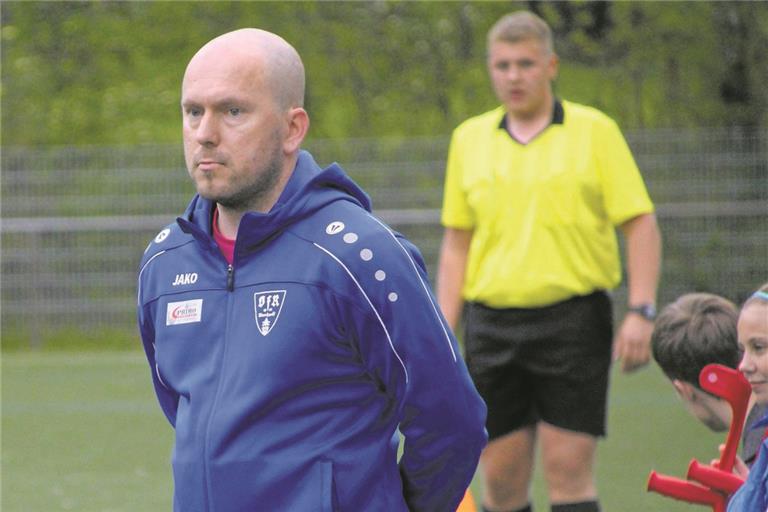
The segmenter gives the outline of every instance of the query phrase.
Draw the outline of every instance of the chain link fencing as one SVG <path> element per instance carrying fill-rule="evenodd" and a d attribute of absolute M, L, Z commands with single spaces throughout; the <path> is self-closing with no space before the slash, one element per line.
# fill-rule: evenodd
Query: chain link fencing
<path fill-rule="evenodd" d="M 164 226 L 182 212 L 195 190 L 185 171 L 181 144 L 126 147 L 6 147 L 1 150 L 1 314 L 3 342 L 41 346 L 52 332 L 67 330 L 74 333 L 98 330 L 135 334 L 135 287 L 138 262 L 147 243 Z M 661 305 L 688 291 L 711 291 L 738 302 L 768 278 L 768 131 L 761 129 L 634 130 L 626 134 L 655 204 L 664 240 L 663 272 L 658 301 Z M 322 167 L 336 160 L 372 197 L 374 212 L 412 240 L 421 249 L 433 278 L 442 231 L 439 218 L 448 137 L 401 139 L 308 140 L 305 145 Z M 626 292 L 624 285 L 614 292 L 617 313 L 621 313 Z"/>

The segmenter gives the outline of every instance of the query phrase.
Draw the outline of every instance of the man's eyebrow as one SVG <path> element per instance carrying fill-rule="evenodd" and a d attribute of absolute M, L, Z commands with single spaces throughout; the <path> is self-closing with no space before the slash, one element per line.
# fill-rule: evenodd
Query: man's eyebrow
<path fill-rule="evenodd" d="M 220 108 L 229 106 L 234 105 L 244 105 L 248 104 L 248 100 L 242 97 L 228 96 L 216 100 L 212 102 L 213 108 Z M 193 98 L 190 98 L 182 100 L 181 104 L 183 107 L 192 106 L 202 106 L 205 101 L 199 101 Z"/>
<path fill-rule="evenodd" d="M 185 99 L 183 98 L 181 102 L 181 106 L 185 108 L 188 107 L 196 106 L 200 106 L 200 102 L 190 99 Z"/>

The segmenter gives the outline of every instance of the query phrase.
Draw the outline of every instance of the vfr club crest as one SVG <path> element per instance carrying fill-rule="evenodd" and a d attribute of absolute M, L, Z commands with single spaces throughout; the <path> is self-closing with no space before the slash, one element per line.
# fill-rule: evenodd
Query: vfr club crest
<path fill-rule="evenodd" d="M 265 337 L 272 329 L 277 321 L 285 299 L 286 294 L 286 290 L 275 290 L 273 291 L 258 292 L 254 294 L 254 298 L 255 318 L 257 327 L 260 333 Z"/>

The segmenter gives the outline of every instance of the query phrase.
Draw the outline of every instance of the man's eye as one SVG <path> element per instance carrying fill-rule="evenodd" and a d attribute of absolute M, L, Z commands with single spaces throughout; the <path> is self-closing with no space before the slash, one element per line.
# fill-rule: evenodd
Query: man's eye
<path fill-rule="evenodd" d="M 194 108 L 191 108 L 187 109 L 187 114 L 191 117 L 196 117 L 202 115 L 202 109 Z"/>
<path fill-rule="evenodd" d="M 228 110 L 229 114 L 232 116 L 239 116 L 242 112 L 242 110 L 240 108 L 236 107 L 230 107 Z"/>

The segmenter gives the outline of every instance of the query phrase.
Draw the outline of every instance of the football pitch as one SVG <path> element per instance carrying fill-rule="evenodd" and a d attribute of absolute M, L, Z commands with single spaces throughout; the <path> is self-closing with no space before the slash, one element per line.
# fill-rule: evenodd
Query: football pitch
<path fill-rule="evenodd" d="M 2 355 L 2 495 L 0 509 L 4 512 L 46 512 L 59 511 L 98 512 L 166 512 L 171 510 L 172 481 L 169 466 L 172 432 L 155 401 L 146 364 L 141 352 L 70 353 L 11 353 Z M 717 445 L 725 440 L 725 434 L 712 433 L 688 415 L 656 367 L 652 366 L 630 376 L 613 370 L 608 438 L 600 443 L 598 466 L 598 485 L 605 512 L 690 511 L 707 509 L 678 502 L 644 491 L 650 469 L 683 478 L 689 462 L 694 457 L 705 463 L 718 456 Z M 535 507 L 540 511 L 548 510 L 539 474 L 534 483 Z M 477 477 L 472 488 L 478 498 L 480 493 Z"/>

